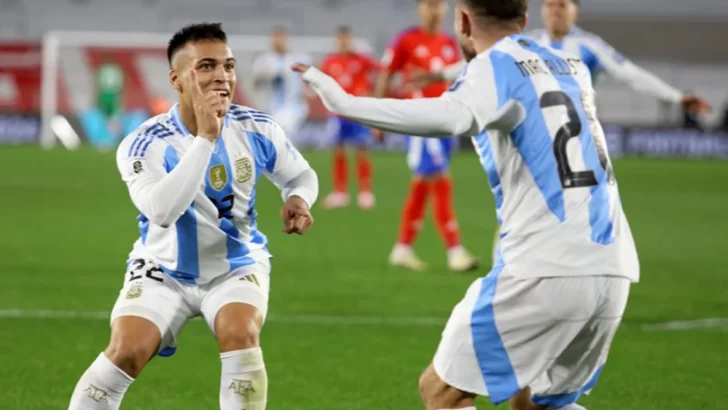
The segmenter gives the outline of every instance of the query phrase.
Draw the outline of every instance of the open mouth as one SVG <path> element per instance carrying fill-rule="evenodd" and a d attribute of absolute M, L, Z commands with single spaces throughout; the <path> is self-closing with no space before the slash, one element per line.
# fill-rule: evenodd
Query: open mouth
<path fill-rule="evenodd" d="M 224 90 L 217 90 L 218 95 L 223 98 L 229 98 L 230 94 L 228 91 Z"/>

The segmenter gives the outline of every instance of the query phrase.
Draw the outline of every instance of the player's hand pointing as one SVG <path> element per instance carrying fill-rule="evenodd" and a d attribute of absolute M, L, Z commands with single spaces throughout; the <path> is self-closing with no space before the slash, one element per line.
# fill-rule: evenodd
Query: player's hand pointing
<path fill-rule="evenodd" d="M 192 100 L 193 108 L 197 125 L 197 132 L 199 136 L 213 142 L 218 138 L 222 129 L 223 118 L 226 113 L 223 98 L 220 91 L 214 90 L 202 91 L 196 71 L 192 69 L 189 75 L 189 82 L 188 86 L 192 93 Z"/>
<path fill-rule="evenodd" d="M 298 63 L 296 63 L 291 66 L 292 70 L 301 74 L 305 74 L 307 70 L 308 70 L 310 66 L 304 64 Z"/>
<path fill-rule="evenodd" d="M 281 215 L 284 225 L 283 232 L 289 234 L 295 233 L 301 235 L 305 233 L 313 224 L 313 218 L 305 201 L 301 198 L 295 195 L 288 198 L 281 210 Z"/>
<path fill-rule="evenodd" d="M 690 112 L 697 114 L 709 114 L 712 110 L 712 105 L 708 101 L 697 96 L 693 94 L 687 94 L 682 97 L 681 104 L 684 109 Z"/>

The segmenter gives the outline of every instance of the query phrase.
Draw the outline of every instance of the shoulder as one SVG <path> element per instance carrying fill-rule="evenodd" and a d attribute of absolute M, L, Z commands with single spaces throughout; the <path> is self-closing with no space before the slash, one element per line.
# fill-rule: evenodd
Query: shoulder
<path fill-rule="evenodd" d="M 324 57 L 321 61 L 320 66 L 324 67 L 333 63 L 337 60 L 338 60 L 338 55 L 334 53 L 324 56 Z"/>
<path fill-rule="evenodd" d="M 575 28 L 570 32 L 569 37 L 574 39 L 578 41 L 581 45 L 587 47 L 591 49 L 599 49 L 612 48 L 604 39 L 597 35 L 591 32 L 586 31 L 579 28 Z"/>
<path fill-rule="evenodd" d="M 233 104 L 230 108 L 226 116 L 231 125 L 241 132 L 246 134 L 254 138 L 261 138 L 272 139 L 277 133 L 282 132 L 280 127 L 273 117 L 266 113 L 246 106 Z"/>
<path fill-rule="evenodd" d="M 403 43 L 416 36 L 419 32 L 418 26 L 411 26 L 399 32 L 394 38 L 392 42 L 393 47 Z"/>
<path fill-rule="evenodd" d="M 146 121 L 122 140 L 117 149 L 117 159 L 140 157 L 144 157 L 150 150 L 160 146 L 164 147 L 168 146 L 166 139 L 180 132 L 174 124 L 169 113 L 164 113 L 151 118 Z"/>

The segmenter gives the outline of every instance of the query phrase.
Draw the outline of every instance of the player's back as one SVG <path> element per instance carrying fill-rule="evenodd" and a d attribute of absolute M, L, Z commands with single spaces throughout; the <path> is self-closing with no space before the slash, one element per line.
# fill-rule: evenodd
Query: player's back
<path fill-rule="evenodd" d="M 495 84 L 495 96 L 487 97 L 494 90 L 476 90 L 473 98 L 482 100 L 489 117 L 478 121 L 485 131 L 473 139 L 495 195 L 501 229 L 501 261 L 525 277 L 602 275 L 626 276 L 633 280 L 638 279 L 638 265 L 631 232 L 623 213 L 601 126 L 596 117 L 594 95 L 588 70 L 577 56 L 542 46 L 525 36 L 512 36 L 501 41 L 469 64 L 462 78 L 487 78 L 491 88 Z M 456 82 L 451 92 L 456 92 L 461 82 Z"/>

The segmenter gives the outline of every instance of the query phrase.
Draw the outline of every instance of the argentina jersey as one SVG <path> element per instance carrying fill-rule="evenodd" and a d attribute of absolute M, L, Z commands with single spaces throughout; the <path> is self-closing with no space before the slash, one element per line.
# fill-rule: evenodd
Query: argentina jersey
<path fill-rule="evenodd" d="M 535 30 L 528 35 L 541 45 L 568 52 L 579 57 L 589 70 L 594 83 L 601 77 L 604 73 L 628 85 L 633 89 L 661 100 L 673 103 L 680 103 L 682 96 L 682 92 L 653 74 L 635 64 L 625 57 L 597 35 L 583 30 L 574 26 L 571 31 L 561 40 L 554 40 L 550 38 L 546 30 Z"/>
<path fill-rule="evenodd" d="M 522 277 L 617 275 L 637 281 L 639 268 L 631 232 L 623 212 L 602 129 L 597 118 L 590 73 L 578 56 L 541 46 L 526 36 L 516 35 L 503 39 L 471 61 L 445 96 L 468 105 L 479 127 L 473 142 L 485 170 L 495 199 L 501 239 L 501 245 L 496 265 L 505 264 Z"/>
<path fill-rule="evenodd" d="M 141 211 L 138 217 L 140 235 L 130 255 L 131 259 L 151 259 L 169 275 L 185 283 L 196 284 L 206 283 L 217 277 L 271 256 L 267 249 L 267 238 L 257 227 L 256 188 L 260 176 L 265 175 L 279 187 L 311 167 L 290 143 L 281 129 L 269 115 L 245 107 L 233 105 L 225 116 L 222 132 L 214 144 L 205 172 L 203 183 L 199 186 L 192 202 L 176 220 L 168 226 L 153 223 L 154 218 L 144 214 L 138 204 L 145 200 L 139 195 L 149 195 L 155 184 L 176 168 L 195 139 L 180 119 L 177 104 L 169 112 L 152 118 L 123 140 L 117 151 L 117 162 L 123 179 L 128 184 L 133 201 Z"/>
<path fill-rule="evenodd" d="M 527 34 L 540 45 L 550 47 L 558 50 L 562 50 L 580 57 L 581 60 L 590 71 L 593 81 L 597 81 L 599 76 L 606 71 L 605 64 L 620 64 L 625 61 L 625 57 L 618 53 L 598 36 L 575 27 L 561 40 L 554 40 L 550 38 L 546 30 L 536 30 Z"/>

